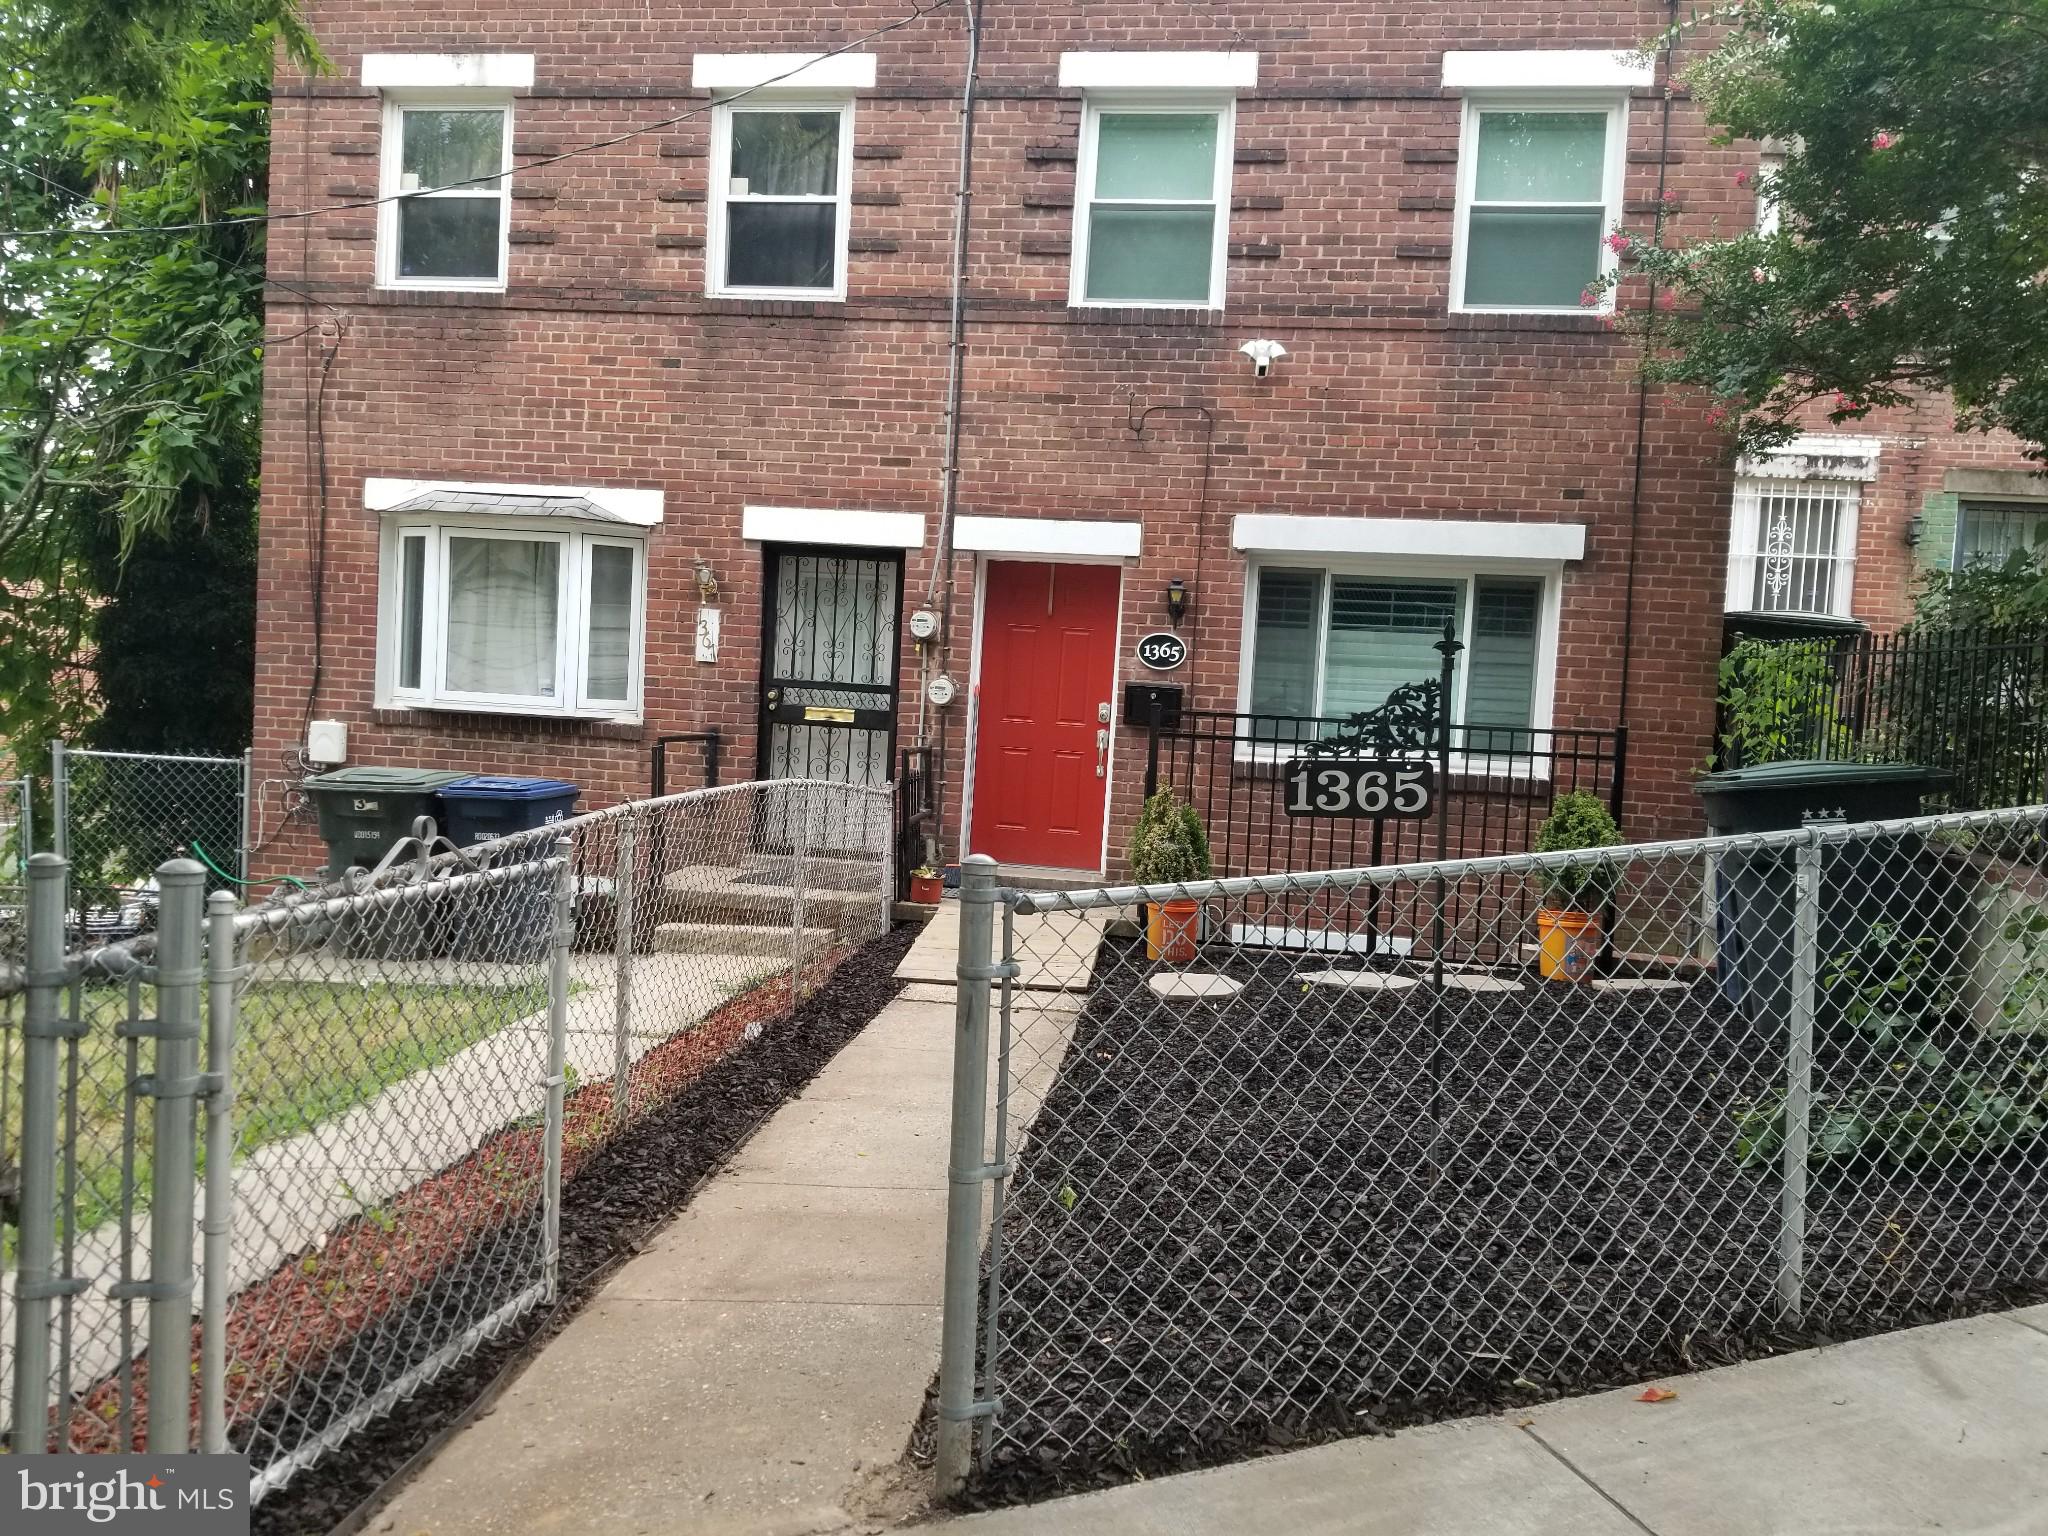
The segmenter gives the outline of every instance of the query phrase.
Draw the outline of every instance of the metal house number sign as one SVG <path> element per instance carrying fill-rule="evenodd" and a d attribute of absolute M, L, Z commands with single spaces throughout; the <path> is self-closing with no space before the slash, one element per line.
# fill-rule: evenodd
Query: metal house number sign
<path fill-rule="evenodd" d="M 1161 631 L 1146 634 L 1138 641 L 1137 654 L 1142 664 L 1151 670 L 1170 671 L 1178 668 L 1186 662 L 1189 653 L 1186 641 L 1171 632 Z"/>
<path fill-rule="evenodd" d="M 1411 759 L 1356 759 L 1306 758 L 1289 761 L 1285 768 L 1285 812 L 1290 816 L 1373 819 L 1414 819 L 1430 815 L 1435 797 L 1434 764 Z"/>

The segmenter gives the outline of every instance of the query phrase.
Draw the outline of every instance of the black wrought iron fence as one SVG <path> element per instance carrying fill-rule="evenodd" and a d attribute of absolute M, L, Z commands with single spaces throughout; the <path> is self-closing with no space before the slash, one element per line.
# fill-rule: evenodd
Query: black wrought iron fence
<path fill-rule="evenodd" d="M 1415 861 L 1437 856 L 1476 857 L 1529 851 L 1557 796 L 1577 790 L 1597 795 L 1619 818 L 1625 784 L 1627 728 L 1538 728 L 1451 722 L 1440 745 L 1428 731 L 1410 751 L 1437 770 L 1430 814 L 1417 818 L 1322 817 L 1290 808 L 1286 766 L 1321 749 L 1354 724 L 1350 719 L 1185 710 L 1170 724 L 1148 728 L 1146 795 L 1170 786 L 1203 817 L 1218 877 L 1257 875 L 1292 869 L 1357 867 Z"/>
<path fill-rule="evenodd" d="M 1947 775 L 1938 797 L 1951 809 L 1996 809 L 2038 801 L 2048 780 L 2048 627 L 2025 631 L 1913 631 L 1836 639 L 1739 641 L 1723 659 L 1716 734 L 1715 767 L 1730 769 L 1800 758 L 1922 764 Z"/>

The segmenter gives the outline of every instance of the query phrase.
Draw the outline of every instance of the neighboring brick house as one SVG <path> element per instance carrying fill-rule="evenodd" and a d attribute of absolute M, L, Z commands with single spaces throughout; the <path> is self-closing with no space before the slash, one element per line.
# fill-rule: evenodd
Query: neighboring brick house
<path fill-rule="evenodd" d="M 295 752 L 314 718 L 346 722 L 351 760 L 547 773 L 582 782 L 593 805 L 647 791 L 648 744 L 664 733 L 717 729 L 733 772 L 889 778 L 895 749 L 930 740 L 942 765 L 941 857 L 984 847 L 1013 863 L 1113 870 L 1140 797 L 1145 737 L 1123 720 L 1122 685 L 1137 675 L 1183 687 L 1188 708 L 1342 713 L 1433 670 L 1436 626 L 1461 629 L 1460 712 L 1498 724 L 1630 729 L 1624 829 L 1640 837 L 1693 831 L 1722 630 L 1733 472 L 1701 400 L 1639 389 L 1629 348 L 1579 292 L 1613 258 L 1603 234 L 1663 210 L 1678 237 L 1750 216 L 1743 164 L 1630 48 L 1664 26 L 1665 4 L 1224 6 L 1013 3 L 988 8 L 975 111 L 956 496 L 947 504 L 949 317 L 967 34 L 964 2 L 910 20 L 909 0 L 530 8 L 321 0 L 310 13 L 335 72 L 278 85 L 271 205 L 350 204 L 511 169 L 516 177 L 276 227 L 267 379 L 257 747 L 264 762 Z M 1184 598 L 1185 664 L 1149 673 L 1134 652 Z M 1261 377 L 1242 345 L 1265 339 L 1286 350 Z"/>

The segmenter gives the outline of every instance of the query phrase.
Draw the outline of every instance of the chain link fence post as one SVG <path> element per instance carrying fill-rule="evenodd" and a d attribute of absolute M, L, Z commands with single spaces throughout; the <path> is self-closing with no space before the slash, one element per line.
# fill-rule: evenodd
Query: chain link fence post
<path fill-rule="evenodd" d="M 250 862 L 253 850 L 254 787 L 253 776 L 253 747 L 245 747 L 241 754 L 238 836 L 235 873 L 240 880 L 247 881 L 250 876 Z"/>
<path fill-rule="evenodd" d="M 637 938 L 636 898 L 638 879 L 638 824 L 642 814 L 637 807 L 619 822 L 613 906 L 616 927 L 615 942 L 616 951 L 612 1104 L 614 1125 L 623 1127 L 630 1113 L 630 1073 L 632 1062 L 630 1026 L 633 1003 L 632 970 Z"/>
<path fill-rule="evenodd" d="M 147 1442 L 151 1453 L 182 1453 L 190 1449 L 190 1348 L 194 1234 L 196 1098 L 201 1088 L 197 1059 L 201 1034 L 202 930 L 206 870 L 196 859 L 170 859 L 155 872 L 162 899 L 156 977 L 157 1011 L 153 1073 L 136 1087 L 154 1100 L 148 1346 L 151 1365 Z"/>
<path fill-rule="evenodd" d="M 566 1080 L 565 1061 L 574 919 L 575 881 L 572 840 L 566 836 L 553 844 L 559 862 L 554 882 L 548 989 L 548 1036 L 545 1127 L 543 1153 L 543 1239 L 542 1260 L 544 1301 L 552 1306 L 558 1295 L 563 1138 Z"/>
<path fill-rule="evenodd" d="M 1795 848 L 1794 903 L 1784 1113 L 1777 1291 L 1780 1310 L 1787 1321 L 1796 1323 L 1803 1319 L 1807 1208 L 1807 1187 L 1818 963 L 1822 848 L 1815 834 Z"/>
<path fill-rule="evenodd" d="M 61 739 L 51 742 L 52 816 L 52 848 L 59 859 L 69 859 L 69 792 L 67 750 L 66 744 Z"/>
<path fill-rule="evenodd" d="M 981 1408 L 976 1401 L 977 1300 L 983 1187 L 992 1173 L 985 1157 L 991 988 L 999 970 L 992 956 L 998 866 L 986 855 L 972 855 L 962 862 L 947 1210 L 935 1473 L 937 1497 L 949 1498 L 964 1486 L 973 1452 L 973 1426 Z"/>
<path fill-rule="evenodd" d="M 801 980 L 806 948 L 806 889 L 814 824 L 818 813 L 816 786 L 806 783 L 800 790 L 798 831 L 792 852 L 789 1011 L 793 1014 L 801 1000 Z"/>
<path fill-rule="evenodd" d="M 227 1317 L 231 1278 L 233 1215 L 233 1065 L 240 975 L 236 916 L 240 905 L 231 892 L 217 891 L 207 901 L 207 995 L 205 1167 L 201 1231 L 203 1248 L 200 1451 L 213 1455 L 228 1452 L 225 1398 Z"/>
<path fill-rule="evenodd" d="M 58 1290 L 55 1262 L 59 1044 L 66 1031 L 59 1003 L 64 991 L 66 866 L 55 854 L 38 854 L 28 860 L 26 918 L 26 992 L 22 1022 L 23 1068 L 21 1103 L 21 1203 L 17 1242 L 14 1373 L 11 1412 L 15 1454 L 45 1452 L 49 1397 L 51 1301 Z"/>

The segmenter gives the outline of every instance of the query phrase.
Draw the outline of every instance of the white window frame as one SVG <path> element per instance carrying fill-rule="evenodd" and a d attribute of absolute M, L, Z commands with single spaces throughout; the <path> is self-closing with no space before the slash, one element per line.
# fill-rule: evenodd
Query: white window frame
<path fill-rule="evenodd" d="M 513 97 L 501 89 L 432 92 L 386 91 L 382 110 L 377 244 L 377 284 L 384 288 L 444 291 L 501 292 L 508 286 L 509 240 L 513 205 L 510 176 L 513 166 Z M 402 202 L 439 198 L 494 199 L 500 203 L 499 233 L 496 276 L 488 278 L 409 278 L 399 275 L 399 223 Z M 403 154 L 403 116 L 407 111 L 497 111 L 501 112 L 501 177 L 494 190 L 474 186 L 445 191 L 404 194 L 401 185 Z"/>
<path fill-rule="evenodd" d="M 1762 505 L 1765 498 L 1781 487 L 1796 492 L 1839 495 L 1834 554 L 1828 558 L 1835 571 L 1830 586 L 1830 605 L 1823 617 L 1853 617 L 1862 481 L 1846 477 L 1768 472 L 1768 465 L 1745 464 L 1734 485 L 1724 610 L 1730 612 L 1761 612 L 1807 615 L 1821 614 L 1820 610 L 1802 608 L 1758 609 L 1753 601 L 1758 564 L 1766 557 L 1758 545 L 1762 529 Z"/>
<path fill-rule="evenodd" d="M 425 513 L 384 518 L 381 539 L 377 701 L 379 707 L 408 708 L 639 723 L 643 716 L 647 543 L 614 528 L 556 520 L 484 518 Z M 452 537 L 501 539 L 554 544 L 561 550 L 558 565 L 555 692 L 550 699 L 457 690 L 446 685 L 447 546 Z M 623 701 L 594 700 L 589 693 L 588 613 L 592 564 L 587 551 L 596 545 L 628 548 L 635 557 L 628 659 L 628 697 Z M 426 538 L 422 577 L 421 677 L 417 688 L 400 686 L 399 667 L 403 625 L 403 549 L 408 535 Z"/>
<path fill-rule="evenodd" d="M 1608 116 L 1602 191 L 1604 214 L 1596 268 L 1599 277 L 1610 277 L 1618 270 L 1619 256 L 1606 241 L 1622 220 L 1628 134 L 1628 96 L 1614 91 L 1525 91 L 1517 92 L 1475 92 L 1464 97 L 1456 185 L 1456 207 L 1450 281 L 1450 308 L 1452 313 L 1529 314 L 1570 313 L 1604 315 L 1614 311 L 1614 287 L 1606 286 L 1595 305 L 1581 305 L 1575 297 L 1558 305 L 1477 305 L 1464 302 L 1470 236 L 1470 219 L 1474 207 L 1481 118 L 1487 113 L 1583 113 L 1603 110 Z M 1542 202 L 1523 206 L 1558 207 L 1558 202 Z M 1486 207 L 1510 207 L 1516 204 L 1488 203 Z"/>
<path fill-rule="evenodd" d="M 1147 90 L 1139 94 L 1093 90 L 1086 95 L 1076 171 L 1069 304 L 1075 308 L 1216 312 L 1225 308 L 1229 223 L 1235 153 L 1236 98 L 1211 91 L 1180 93 Z M 1208 297 L 1203 301 L 1092 300 L 1086 290 L 1100 120 L 1104 113 L 1119 115 L 1173 115 L 1214 114 L 1218 119 L 1216 158 L 1212 194 L 1215 212 Z M 1196 200 L 1181 198 L 1141 199 L 1109 199 L 1118 205 L 1195 206 Z"/>
<path fill-rule="evenodd" d="M 1449 580 L 1462 582 L 1460 650 L 1450 714 L 1454 724 L 1463 721 L 1470 671 L 1463 659 L 1470 655 L 1477 609 L 1474 593 L 1476 579 L 1490 577 L 1536 582 L 1538 591 L 1536 650 L 1529 733 L 1539 735 L 1553 729 L 1563 570 L 1561 563 L 1500 560 L 1410 559 L 1332 554 L 1271 552 L 1246 559 L 1242 605 L 1237 712 L 1250 714 L 1256 649 L 1259 582 L 1264 570 L 1319 571 L 1323 579 L 1317 602 L 1317 641 L 1314 686 L 1314 714 L 1323 714 L 1331 578 L 1362 577 L 1395 580 Z M 1549 760 L 1542 754 L 1457 751 L 1450 756 L 1454 773 L 1477 767 L 1492 773 L 1512 772 L 1538 778 L 1549 776 Z M 1234 752 L 1238 761 L 1276 761 L 1296 753 L 1294 745 L 1239 742 Z"/>
<path fill-rule="evenodd" d="M 708 297 L 842 303 L 847 298 L 854 156 L 855 98 L 844 92 L 821 93 L 759 89 L 738 100 L 717 101 L 713 108 L 706 253 L 706 293 Z M 731 285 L 726 282 L 733 122 L 736 114 L 829 112 L 839 113 L 836 214 L 835 282 L 828 288 Z M 748 197 L 742 200 L 822 204 L 823 197 L 796 196 Z"/>

